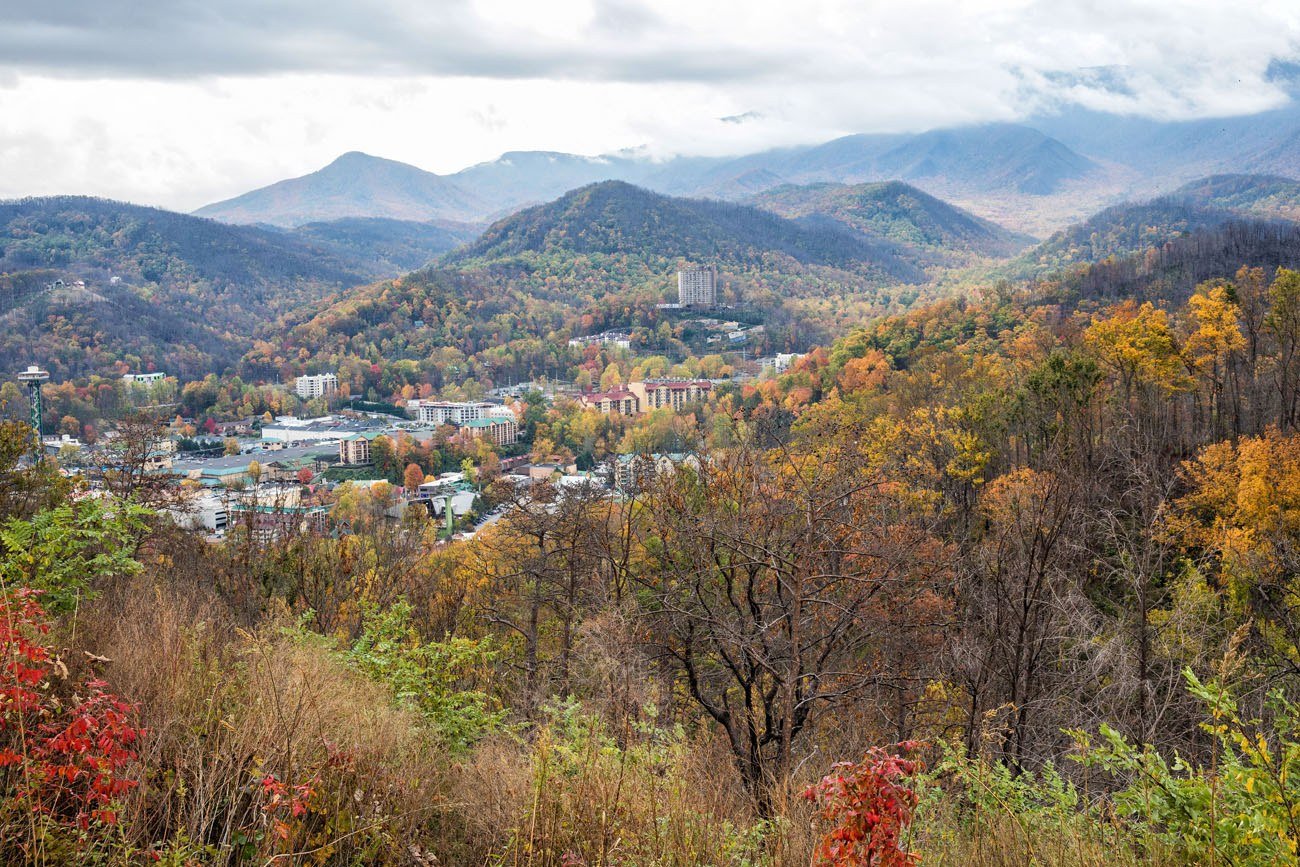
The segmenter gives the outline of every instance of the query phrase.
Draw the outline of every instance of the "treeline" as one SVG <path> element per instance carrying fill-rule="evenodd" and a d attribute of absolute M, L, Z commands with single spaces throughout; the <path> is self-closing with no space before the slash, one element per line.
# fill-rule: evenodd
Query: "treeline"
<path fill-rule="evenodd" d="M 1178 302 L 1183 301 L 1197 284 L 1244 265 L 1271 270 L 1297 267 L 1300 263 L 1300 229 L 1293 223 L 1234 220 L 1153 246 L 1139 253 L 1095 262 L 1061 278 L 1063 286 L 1085 298 L 1112 301 L 1132 297 Z"/>

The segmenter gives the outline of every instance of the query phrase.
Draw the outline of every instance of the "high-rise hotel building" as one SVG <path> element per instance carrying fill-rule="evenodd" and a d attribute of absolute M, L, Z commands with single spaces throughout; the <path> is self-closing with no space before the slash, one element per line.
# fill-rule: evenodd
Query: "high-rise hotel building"
<path fill-rule="evenodd" d="M 717 304 L 716 283 L 716 271 L 712 268 L 705 268 L 697 267 L 678 272 L 679 305 L 686 306 L 713 307 Z"/>

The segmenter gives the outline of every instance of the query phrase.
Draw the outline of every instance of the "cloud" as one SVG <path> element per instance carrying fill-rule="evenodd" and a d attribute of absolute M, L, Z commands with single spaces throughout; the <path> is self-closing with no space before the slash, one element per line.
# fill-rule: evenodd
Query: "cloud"
<path fill-rule="evenodd" d="M 388 0 L 319 3 L 315 0 L 224 0 L 216 3 L 191 0 L 62 0 L 56 3 L 0 4 L 0 67 L 53 76 L 171 78 L 325 72 L 362 75 L 416 75 L 640 81 L 735 80 L 774 75 L 795 58 L 795 51 L 751 51 L 736 43 L 721 48 L 717 37 L 685 39 L 644 4 L 621 0 L 591 4 L 561 0 L 555 3 Z"/>
<path fill-rule="evenodd" d="M 186 208 L 318 168 L 345 151 L 359 149 L 446 173 L 511 150 L 554 150 L 593 155 L 632 148 L 656 158 L 678 153 L 720 155 L 823 140 L 850 132 L 900 132 L 987 121 L 1012 121 L 1068 107 L 1169 119 L 1252 113 L 1286 104 L 1300 68 L 1300 5 L 1293 0 L 1256 0 L 1247 6 L 1210 0 L 805 0 L 796 6 L 785 0 L 374 0 L 364 3 L 339 0 L 63 0 L 0 5 L 0 194 L 86 192 Z"/>

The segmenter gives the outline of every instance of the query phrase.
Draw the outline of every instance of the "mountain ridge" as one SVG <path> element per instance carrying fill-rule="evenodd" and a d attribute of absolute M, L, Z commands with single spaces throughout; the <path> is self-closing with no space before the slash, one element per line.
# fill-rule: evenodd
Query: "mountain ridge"
<path fill-rule="evenodd" d="M 1006 192 L 1032 197 L 1057 193 L 1066 182 L 1087 176 L 1098 168 L 1093 161 L 1035 130 L 1017 124 L 987 124 L 903 135 L 852 135 L 819 144 L 781 148 L 730 157 L 678 156 L 661 160 L 626 152 L 593 156 L 547 151 L 511 151 L 448 175 L 438 175 L 407 164 L 349 151 L 322 169 L 201 207 L 194 213 L 234 222 L 262 222 L 285 226 L 351 216 L 474 221 L 500 216 L 516 209 L 552 199 L 572 189 L 606 180 L 621 180 L 668 195 L 738 199 L 784 183 L 878 181 L 900 179 L 976 196 Z"/>
<path fill-rule="evenodd" d="M 955 264 L 966 254 L 987 257 L 1005 257 L 1021 251 L 1036 241 L 1032 237 L 1014 232 L 946 202 L 902 181 L 885 181 L 850 185 L 826 182 L 803 185 L 788 184 L 772 188 L 749 198 L 746 202 L 790 218 L 821 214 L 835 219 L 857 231 L 916 248 L 931 262 Z"/>
<path fill-rule="evenodd" d="M 443 219 L 471 222 L 480 216 L 486 207 L 478 198 L 449 179 L 405 163 L 350 150 L 317 171 L 280 181 L 198 209 L 192 214 L 234 223 L 263 223 L 290 228 L 309 223 L 356 217 L 370 217 L 420 221 Z"/>

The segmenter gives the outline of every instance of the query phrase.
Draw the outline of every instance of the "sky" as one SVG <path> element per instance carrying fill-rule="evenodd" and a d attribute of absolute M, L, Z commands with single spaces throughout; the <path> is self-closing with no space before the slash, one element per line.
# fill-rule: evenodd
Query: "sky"
<path fill-rule="evenodd" d="M 895 132 L 990 121 L 1011 121 L 1069 106 L 1166 119 L 1245 114 L 1282 106 L 1289 96 L 1276 71 L 1300 64 L 1300 2 L 1291 0 L 823 0 L 306 0 L 15 0 L 0 3 L 0 198 L 64 193 L 90 194 L 186 210 L 318 168 L 354 149 L 446 174 L 514 149 L 595 154 L 635 148 L 654 158 L 680 154 L 740 154 L 774 146 L 817 142 L 853 132 Z"/>

